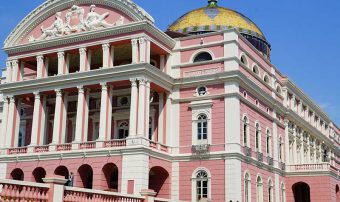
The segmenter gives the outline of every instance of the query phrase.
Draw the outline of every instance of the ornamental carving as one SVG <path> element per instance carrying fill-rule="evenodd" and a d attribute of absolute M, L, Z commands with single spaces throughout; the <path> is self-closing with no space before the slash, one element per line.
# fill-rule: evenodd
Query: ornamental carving
<path fill-rule="evenodd" d="M 112 27 L 116 26 L 123 25 L 125 20 L 123 16 L 120 16 L 118 20 L 111 24 L 106 21 L 106 19 L 110 14 L 107 12 L 100 14 L 96 12 L 96 6 L 91 4 L 89 12 L 85 18 L 85 9 L 76 5 L 73 5 L 66 14 L 65 21 L 62 18 L 62 12 L 57 12 L 55 16 L 55 20 L 52 25 L 46 28 L 45 29 L 42 25 L 41 30 L 42 33 L 37 39 L 32 36 L 28 37 L 29 42 L 39 41 L 41 40 L 59 37 L 69 35 L 76 33 L 95 30 Z"/>

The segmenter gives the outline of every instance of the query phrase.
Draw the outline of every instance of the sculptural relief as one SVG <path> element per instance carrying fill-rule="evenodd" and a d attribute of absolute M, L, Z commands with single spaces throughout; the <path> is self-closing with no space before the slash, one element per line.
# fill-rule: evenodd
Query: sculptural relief
<path fill-rule="evenodd" d="M 62 13 L 60 12 L 56 13 L 55 20 L 51 26 L 47 28 L 41 27 L 42 33 L 40 37 L 36 38 L 32 36 L 29 37 L 28 40 L 30 42 L 59 37 L 76 33 L 101 29 L 106 28 L 123 25 L 125 20 L 123 16 L 120 16 L 117 21 L 111 24 L 106 21 L 110 14 L 107 12 L 103 14 L 100 14 L 95 11 L 97 6 L 91 4 L 89 12 L 84 19 L 85 12 L 84 8 L 80 7 L 76 5 L 73 5 L 66 14 L 65 19 L 65 24 L 62 18 Z M 78 23 L 74 23 L 75 20 Z"/>

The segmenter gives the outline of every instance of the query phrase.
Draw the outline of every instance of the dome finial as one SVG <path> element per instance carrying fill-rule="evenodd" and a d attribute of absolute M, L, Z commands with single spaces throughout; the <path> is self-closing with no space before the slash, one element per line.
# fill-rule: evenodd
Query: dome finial
<path fill-rule="evenodd" d="M 208 7 L 217 7 L 217 4 L 218 0 L 208 0 Z"/>

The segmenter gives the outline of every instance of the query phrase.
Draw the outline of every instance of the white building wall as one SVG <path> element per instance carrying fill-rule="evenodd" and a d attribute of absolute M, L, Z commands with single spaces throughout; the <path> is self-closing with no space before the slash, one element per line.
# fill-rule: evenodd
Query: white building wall
<path fill-rule="evenodd" d="M 126 194 L 128 190 L 128 181 L 130 180 L 134 180 L 134 192 L 135 194 L 139 194 L 141 190 L 146 189 L 148 189 L 149 173 L 149 156 L 144 154 L 124 154 L 122 160 L 122 173 L 121 192 L 125 194 Z"/>

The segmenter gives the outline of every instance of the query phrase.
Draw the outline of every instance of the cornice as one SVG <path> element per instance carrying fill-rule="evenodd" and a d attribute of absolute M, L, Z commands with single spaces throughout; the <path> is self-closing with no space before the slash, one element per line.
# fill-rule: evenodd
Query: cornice
<path fill-rule="evenodd" d="M 49 47 L 53 48 L 53 47 L 77 43 L 78 42 L 84 42 L 89 41 L 95 39 L 99 40 L 106 37 L 112 37 L 118 35 L 139 31 L 146 31 L 153 34 L 154 37 L 167 46 L 166 49 L 172 49 L 175 45 L 175 41 L 169 37 L 164 33 L 153 25 L 146 21 L 141 21 L 139 22 L 135 22 L 115 27 L 98 30 L 83 32 L 77 34 L 54 38 L 25 44 L 16 45 L 9 47 L 5 47 L 4 49 L 6 53 L 11 55 L 16 54 L 24 53 L 30 51 L 35 51 L 41 49 L 45 49 Z"/>
<path fill-rule="evenodd" d="M 24 81 L 4 84 L 0 84 L 0 92 L 7 96 L 8 95 L 17 95 L 30 94 L 38 89 L 40 92 L 53 91 L 56 89 L 61 89 L 74 88 L 78 86 L 87 86 L 93 84 L 98 84 L 102 82 L 110 82 L 126 80 L 130 80 L 130 78 L 145 77 L 151 80 L 152 82 L 169 91 L 171 91 L 172 87 L 173 79 L 168 75 L 164 73 L 158 69 L 149 64 L 143 63 L 139 64 L 132 64 L 108 68 L 102 69 L 93 70 L 84 72 L 80 72 L 64 75 L 59 75 L 51 77 Z"/>
<path fill-rule="evenodd" d="M 117 9 L 124 13 L 136 21 L 147 21 L 154 24 L 154 19 L 143 9 L 131 1 L 129 0 L 104 0 L 100 1 L 88 0 L 49 0 L 39 6 L 25 17 L 13 30 L 5 41 L 5 48 L 13 46 L 31 31 L 35 27 L 48 17 L 53 15 L 57 12 L 69 8 L 74 5 L 79 4 L 97 4 L 103 5 Z"/>
<path fill-rule="evenodd" d="M 312 110 L 316 112 L 318 115 L 322 117 L 324 121 L 328 122 L 328 124 L 332 122 L 330 118 L 328 116 L 318 105 L 314 103 L 312 99 L 308 96 L 299 88 L 298 88 L 294 82 L 287 78 L 283 80 L 284 85 L 289 89 L 287 90 L 293 91 L 298 97 L 299 98 L 303 100 L 305 104 L 306 104 L 313 109 Z"/>

